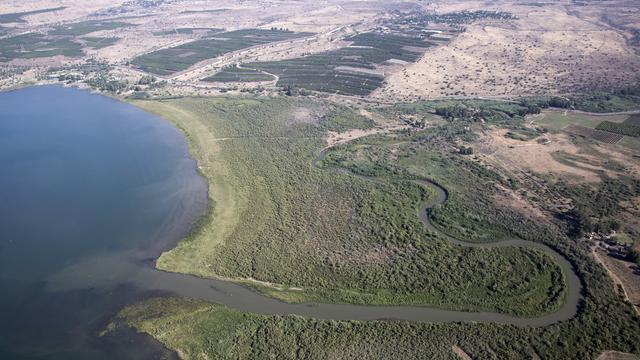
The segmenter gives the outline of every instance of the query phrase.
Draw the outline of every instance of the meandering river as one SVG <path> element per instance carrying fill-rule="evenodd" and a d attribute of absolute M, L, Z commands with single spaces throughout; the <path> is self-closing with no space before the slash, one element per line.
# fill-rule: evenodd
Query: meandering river
<path fill-rule="evenodd" d="M 131 105 L 85 91 L 54 86 L 28 88 L 0 94 L 0 269 L 0 299 L 0 359 L 128 359 L 155 358 L 169 352 L 147 337 L 123 328 L 98 336 L 115 312 L 126 304 L 152 295 L 167 294 L 206 299 L 240 310 L 264 314 L 295 314 L 326 319 L 402 319 L 414 321 L 449 322 L 489 321 L 526 326 L 539 326 L 569 319 L 575 315 L 580 297 L 580 283 L 570 263 L 559 254 L 542 244 L 513 239 L 491 244 L 469 244 L 450 239 L 461 246 L 535 246 L 549 253 L 563 269 L 569 285 L 567 301 L 559 311 L 539 318 L 519 318 L 501 314 L 452 311 L 425 307 L 391 306 L 361 306 L 341 304 L 290 304 L 266 297 L 235 283 L 157 271 L 153 267 L 154 260 L 161 252 L 174 246 L 204 210 L 207 198 L 205 181 L 196 173 L 196 164 L 189 156 L 185 139 L 172 125 Z M 435 231 L 428 218 L 427 209 L 435 203 L 446 201 L 446 190 L 425 181 L 439 195 L 420 215 L 426 226 Z"/>

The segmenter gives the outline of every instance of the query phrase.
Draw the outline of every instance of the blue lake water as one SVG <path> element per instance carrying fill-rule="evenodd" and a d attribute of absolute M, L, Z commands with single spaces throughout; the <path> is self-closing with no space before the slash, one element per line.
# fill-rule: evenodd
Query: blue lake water
<path fill-rule="evenodd" d="M 200 214 L 206 202 L 206 185 L 198 175 L 184 138 L 172 125 L 131 105 L 81 90 L 56 86 L 26 88 L 0 94 L 0 289 L 0 358 L 43 358 L 48 359 L 93 358 L 140 358 L 166 354 L 160 346 L 140 335 L 126 333 L 97 336 L 117 310 L 128 302 L 149 295 L 149 289 L 129 280 L 145 267 L 140 264 L 155 258 L 160 252 L 173 246 Z"/>

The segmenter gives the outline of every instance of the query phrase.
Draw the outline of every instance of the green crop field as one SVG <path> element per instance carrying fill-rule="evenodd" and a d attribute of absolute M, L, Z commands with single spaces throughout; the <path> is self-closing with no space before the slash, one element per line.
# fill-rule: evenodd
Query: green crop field
<path fill-rule="evenodd" d="M 553 110 L 549 111 L 545 111 L 542 116 L 532 119 L 535 123 L 551 130 L 560 130 L 567 126 L 572 124 L 584 126 L 590 128 L 596 128 L 597 125 L 604 120 L 612 122 L 622 122 L 626 119 L 626 115 L 596 116 L 592 115 L 559 111 L 557 110 Z"/>
<path fill-rule="evenodd" d="M 275 80 L 275 77 L 260 71 L 252 69 L 246 69 L 235 66 L 223 70 L 217 73 L 212 76 L 203 79 L 203 81 L 212 82 L 247 82 L 270 81 Z"/>
<path fill-rule="evenodd" d="M 124 27 L 131 27 L 137 25 L 120 21 L 100 20 L 89 20 L 80 22 L 65 24 L 57 27 L 48 33 L 49 35 L 64 36 L 78 36 L 88 34 L 94 32 L 106 30 L 112 30 Z"/>
<path fill-rule="evenodd" d="M 213 207 L 197 231 L 171 251 L 162 255 L 157 266 L 164 270 L 243 280 L 248 278 L 305 289 L 302 291 L 280 291 L 266 286 L 259 289 L 272 296 L 291 301 L 309 300 L 369 304 L 402 304 L 427 305 L 453 309 L 494 311 L 520 315 L 542 314 L 555 310 L 562 304 L 565 285 L 559 268 L 549 256 L 537 249 L 523 248 L 473 249 L 457 247 L 426 229 L 417 216 L 418 211 L 431 193 L 421 186 L 391 177 L 382 182 L 368 181 L 330 168 L 316 169 L 310 163 L 323 146 L 322 138 L 326 130 L 343 130 L 353 118 L 358 127 L 370 126 L 348 109 L 334 107 L 323 117 L 314 121 L 294 122 L 288 116 L 291 109 L 299 107 L 317 108 L 330 106 L 319 102 L 285 99 L 181 99 L 161 102 L 135 102 L 139 106 L 157 113 L 178 124 L 191 140 L 192 152 L 200 162 L 202 172 L 209 181 Z"/>
<path fill-rule="evenodd" d="M 289 31 L 256 29 L 241 30 L 221 33 L 209 37 L 166 49 L 160 50 L 137 57 L 131 62 L 136 66 L 145 71 L 159 75 L 168 75 L 183 70 L 200 61 L 220 56 L 226 53 L 248 48 L 253 46 L 305 37 L 309 33 L 298 33 Z"/>
<path fill-rule="evenodd" d="M 634 137 L 640 137 L 640 126 L 635 125 L 627 123 L 618 123 L 607 121 L 603 121 L 596 126 L 596 129 L 614 133 Z"/>
<path fill-rule="evenodd" d="M 353 42 L 351 46 L 318 54 L 287 60 L 244 64 L 243 67 L 260 70 L 278 76 L 277 86 L 293 86 L 310 90 L 350 95 L 366 95 L 381 86 L 384 79 L 383 73 L 376 71 L 374 67 L 392 59 L 413 62 L 420 58 L 422 54 L 421 50 L 434 44 L 421 38 L 391 34 L 370 32 L 353 36 L 345 40 Z"/>
<path fill-rule="evenodd" d="M 210 34 L 218 33 L 223 31 L 223 29 L 213 28 L 173 28 L 175 29 L 166 30 L 152 33 L 157 36 L 176 35 L 193 34 L 198 31 L 207 32 Z"/>
<path fill-rule="evenodd" d="M 181 14 L 202 14 L 213 13 L 224 12 L 232 9 L 221 8 L 219 9 L 214 9 L 194 10 L 189 10 L 181 11 Z"/>
<path fill-rule="evenodd" d="M 11 13 L 0 14 L 0 23 L 7 23 L 26 22 L 23 18 L 30 15 L 34 15 L 44 13 L 59 11 L 66 9 L 66 7 L 56 7 L 54 8 L 50 8 L 31 11 Z"/>
<path fill-rule="evenodd" d="M 82 45 L 67 38 L 57 39 L 59 38 L 50 38 L 40 34 L 30 33 L 11 37 L 0 39 L 0 62 L 6 62 L 18 58 L 30 59 L 29 58 L 47 57 L 59 55 L 68 56 L 79 56 L 83 55 L 82 49 Z"/>
<path fill-rule="evenodd" d="M 110 37 L 84 37 L 80 39 L 84 42 L 87 47 L 95 49 L 99 49 L 107 47 L 112 45 L 116 43 L 119 39 L 120 38 Z"/>

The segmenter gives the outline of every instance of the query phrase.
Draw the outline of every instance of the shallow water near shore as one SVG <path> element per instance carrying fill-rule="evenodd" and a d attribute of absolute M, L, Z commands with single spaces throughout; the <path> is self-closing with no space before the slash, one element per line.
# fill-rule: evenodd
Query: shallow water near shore
<path fill-rule="evenodd" d="M 0 94 L 0 278 L 0 286 L 8 291 L 0 292 L 0 359 L 142 359 L 171 358 L 176 356 L 149 337 L 123 327 L 100 336 L 116 312 L 126 305 L 150 296 L 170 294 L 213 301 L 240 310 L 263 314 L 294 314 L 325 319 L 350 320 L 399 319 L 432 322 L 495 322 L 526 326 L 542 326 L 569 319 L 575 315 L 580 299 L 581 284 L 568 261 L 546 246 L 514 239 L 494 244 L 476 244 L 481 247 L 510 246 L 535 246 L 551 254 L 563 269 L 569 286 L 566 304 L 555 313 L 535 318 L 520 318 L 502 314 L 457 311 L 415 306 L 362 306 L 342 304 L 290 304 L 263 296 L 241 285 L 226 281 L 206 279 L 154 270 L 154 261 L 161 252 L 171 248 L 184 236 L 206 207 L 207 185 L 197 172 L 195 161 L 189 157 L 186 140 L 175 127 L 162 119 L 128 104 L 82 90 L 52 86 L 28 88 Z M 425 183 L 439 193 L 433 204 L 446 201 L 446 191 L 435 184 Z M 419 216 L 430 230 L 434 231 L 424 210 Z M 470 246 L 457 242 L 452 240 L 456 246 Z"/>
<path fill-rule="evenodd" d="M 154 341 L 123 329 L 103 337 L 98 336 L 113 314 L 126 304 L 152 294 L 129 280 L 139 271 L 142 259 L 156 257 L 161 251 L 172 247 L 198 217 L 206 204 L 206 185 L 196 172 L 184 138 L 172 125 L 131 105 L 86 91 L 55 86 L 27 88 L 0 94 L 0 279 L 0 358 L 91 359 L 153 358 L 171 355 Z M 118 260 L 106 263 L 105 258 Z"/>

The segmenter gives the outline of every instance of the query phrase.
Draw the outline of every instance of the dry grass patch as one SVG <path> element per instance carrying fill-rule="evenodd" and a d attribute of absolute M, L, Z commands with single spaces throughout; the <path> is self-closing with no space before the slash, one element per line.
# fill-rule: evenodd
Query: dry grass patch
<path fill-rule="evenodd" d="M 640 357 L 637 356 L 633 354 L 616 351 L 605 351 L 599 356 L 598 356 L 597 360 L 640 360 Z"/>
<path fill-rule="evenodd" d="M 597 172 L 606 169 L 582 163 L 580 167 L 571 166 L 557 161 L 554 155 L 561 152 L 574 155 L 580 153 L 580 148 L 572 143 L 568 136 L 563 134 L 548 134 L 547 137 L 551 142 L 545 145 L 539 143 L 534 140 L 528 141 L 522 141 L 504 137 L 508 130 L 504 129 L 496 129 L 489 132 L 480 139 L 481 145 L 485 152 L 484 159 L 492 163 L 501 165 L 513 170 L 526 170 L 544 174 L 551 174 L 568 179 L 575 182 L 599 182 L 600 178 Z"/>

